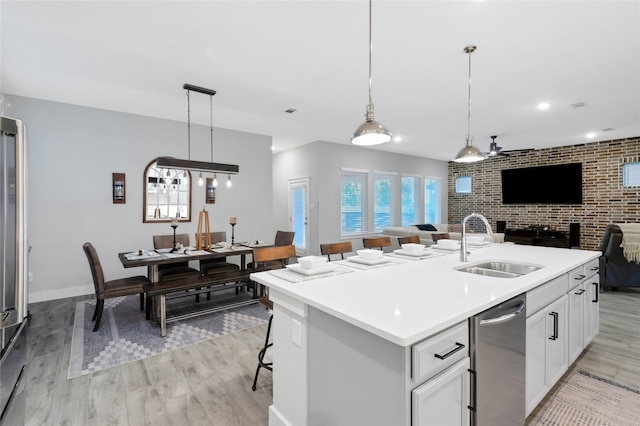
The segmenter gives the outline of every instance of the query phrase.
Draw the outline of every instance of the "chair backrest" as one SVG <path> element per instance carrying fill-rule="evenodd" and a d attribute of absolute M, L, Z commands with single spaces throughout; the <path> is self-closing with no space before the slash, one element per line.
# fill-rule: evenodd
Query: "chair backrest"
<path fill-rule="evenodd" d="M 218 231 L 214 232 L 210 232 L 211 243 L 214 244 L 221 242 L 226 242 L 226 232 L 224 231 Z M 195 234 L 195 239 L 197 242 L 197 234 Z M 178 243 L 177 237 L 179 236 L 176 236 L 176 240 Z M 172 238 L 171 240 L 171 248 L 172 246 Z"/>
<path fill-rule="evenodd" d="M 398 241 L 399 245 L 412 243 L 419 244 L 420 244 L 420 237 L 417 235 L 411 235 L 413 236 L 402 237 L 398 237 Z"/>
<path fill-rule="evenodd" d="M 383 247 L 387 247 L 391 246 L 391 242 L 390 237 L 386 236 L 385 237 L 363 238 L 363 246 L 368 249 L 375 248 L 379 248 L 383 251 Z"/>
<path fill-rule="evenodd" d="M 277 246 L 261 248 L 253 250 L 253 262 L 255 267 L 261 264 L 261 269 L 266 270 L 275 268 L 271 267 L 270 266 L 269 262 L 280 261 L 280 267 L 284 268 L 288 259 L 296 256 L 295 246 L 291 245 L 285 246 Z"/>
<path fill-rule="evenodd" d="M 287 246 L 293 244 L 293 240 L 294 238 L 295 232 L 291 231 L 282 231 L 278 230 L 276 233 L 274 244 L 276 246 Z"/>
<path fill-rule="evenodd" d="M 447 233 L 433 233 L 435 234 L 431 234 L 433 241 L 436 242 L 441 239 L 450 239 L 450 235 Z"/>
<path fill-rule="evenodd" d="M 173 248 L 173 235 L 172 234 L 168 235 L 154 235 L 153 240 L 154 248 L 156 249 L 169 248 Z M 185 247 L 189 246 L 189 234 L 178 234 L 174 237 L 176 238 L 176 243 L 180 243 Z"/>
<path fill-rule="evenodd" d="M 87 257 L 91 271 L 93 279 L 96 295 L 98 297 L 103 293 L 105 289 L 104 284 L 104 275 L 99 258 L 96 251 L 94 247 L 91 243 L 87 242 L 83 244 L 83 249 Z"/>
<path fill-rule="evenodd" d="M 334 243 L 321 244 L 320 246 L 321 254 L 327 256 L 329 261 L 331 261 L 331 256 L 329 255 L 336 254 L 340 254 L 342 260 L 344 257 L 344 253 L 353 252 L 351 241 L 346 242 Z"/>

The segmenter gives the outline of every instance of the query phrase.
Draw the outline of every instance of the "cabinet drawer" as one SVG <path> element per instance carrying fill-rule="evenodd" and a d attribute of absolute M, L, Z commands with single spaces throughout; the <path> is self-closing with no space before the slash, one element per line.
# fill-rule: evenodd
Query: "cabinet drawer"
<path fill-rule="evenodd" d="M 593 259 L 585 264 L 584 267 L 584 275 L 588 278 L 598 273 L 599 271 L 599 259 Z"/>
<path fill-rule="evenodd" d="M 412 376 L 415 382 L 423 381 L 435 375 L 464 358 L 469 356 L 468 344 L 469 340 L 469 334 L 468 321 L 464 321 L 412 347 Z"/>
<path fill-rule="evenodd" d="M 543 307 L 547 305 L 565 294 L 569 291 L 569 281 L 566 273 L 528 292 L 526 296 L 527 310 L 527 317 L 532 315 Z M 582 271 L 582 267 L 579 267 L 580 271 Z M 568 273 L 572 274 L 575 270 Z"/>
<path fill-rule="evenodd" d="M 580 284 L 584 281 L 587 276 L 585 274 L 584 265 L 571 270 L 568 274 L 569 278 L 569 285 L 570 289 L 571 289 Z"/>

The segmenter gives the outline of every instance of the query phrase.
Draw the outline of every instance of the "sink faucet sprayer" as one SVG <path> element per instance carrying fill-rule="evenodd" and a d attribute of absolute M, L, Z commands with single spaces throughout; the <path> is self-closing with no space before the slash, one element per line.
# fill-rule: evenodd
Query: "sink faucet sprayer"
<path fill-rule="evenodd" d="M 463 219 L 462 224 L 462 231 L 460 257 L 460 262 L 467 262 L 467 257 L 469 253 L 467 250 L 467 246 L 465 226 L 467 221 L 471 218 L 474 217 L 481 219 L 486 227 L 487 233 L 491 237 L 493 234 L 490 225 L 487 219 L 483 215 L 475 213 L 472 213 Z"/>

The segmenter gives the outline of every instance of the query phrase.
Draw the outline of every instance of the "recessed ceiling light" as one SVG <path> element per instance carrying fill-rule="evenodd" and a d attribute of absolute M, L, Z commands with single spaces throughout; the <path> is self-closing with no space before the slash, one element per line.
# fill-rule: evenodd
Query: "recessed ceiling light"
<path fill-rule="evenodd" d="M 588 133 L 587 132 L 586 136 L 588 139 L 592 139 L 596 137 L 596 134 L 592 132 Z"/>
<path fill-rule="evenodd" d="M 393 140 L 395 141 L 393 142 L 401 142 L 402 140 L 403 139 L 399 136 L 395 136 Z"/>
<path fill-rule="evenodd" d="M 539 104 L 538 103 L 537 108 L 541 110 L 545 110 L 549 108 L 550 106 L 550 104 L 545 102 L 543 102 Z"/>

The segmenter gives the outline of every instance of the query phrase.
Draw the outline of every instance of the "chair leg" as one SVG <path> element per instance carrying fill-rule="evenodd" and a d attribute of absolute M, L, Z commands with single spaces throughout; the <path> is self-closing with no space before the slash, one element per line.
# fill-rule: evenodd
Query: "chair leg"
<path fill-rule="evenodd" d="M 143 311 L 144 309 L 145 298 L 145 294 L 144 293 L 140 293 L 140 310 Z"/>
<path fill-rule="evenodd" d="M 96 303 L 93 316 L 91 321 L 95 321 L 97 317 L 98 310 L 98 306 L 100 301 L 96 296 Z"/>
<path fill-rule="evenodd" d="M 151 314 L 152 300 L 150 296 L 146 296 L 146 303 L 145 316 L 146 320 L 150 320 L 151 318 Z"/>
<path fill-rule="evenodd" d="M 95 324 L 92 332 L 96 332 L 99 328 L 103 311 L 104 304 L 104 300 L 100 298 L 97 302 L 96 306 L 96 310 L 94 314 L 95 320 Z"/>
<path fill-rule="evenodd" d="M 271 315 L 269 319 L 267 331 L 265 340 L 265 344 L 263 348 L 259 351 L 258 358 L 258 364 L 255 375 L 252 387 L 252 390 L 255 391 L 259 373 L 261 368 L 264 368 L 272 372 L 272 363 L 264 363 L 264 357 L 268 348 L 274 345 L 273 343 L 269 343 L 270 332 L 272 324 L 273 315 Z"/>

